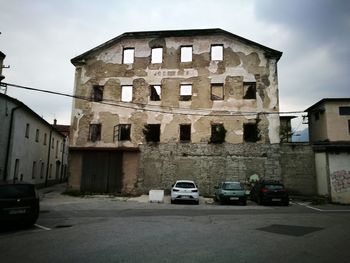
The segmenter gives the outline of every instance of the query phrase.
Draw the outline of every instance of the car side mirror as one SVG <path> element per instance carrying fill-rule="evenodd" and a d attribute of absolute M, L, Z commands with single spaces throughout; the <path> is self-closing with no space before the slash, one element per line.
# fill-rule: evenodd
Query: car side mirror
<path fill-rule="evenodd" d="M 174 187 L 174 184 L 172 184 L 171 187 Z"/>

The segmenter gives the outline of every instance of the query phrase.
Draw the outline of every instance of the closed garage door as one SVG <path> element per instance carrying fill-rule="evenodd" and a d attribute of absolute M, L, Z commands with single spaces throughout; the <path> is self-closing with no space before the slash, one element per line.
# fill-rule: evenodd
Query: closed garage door
<path fill-rule="evenodd" d="M 81 186 L 81 190 L 85 192 L 104 193 L 117 193 L 121 191 L 122 179 L 122 152 L 106 151 L 90 151 L 88 152 L 84 152 L 83 155 Z"/>

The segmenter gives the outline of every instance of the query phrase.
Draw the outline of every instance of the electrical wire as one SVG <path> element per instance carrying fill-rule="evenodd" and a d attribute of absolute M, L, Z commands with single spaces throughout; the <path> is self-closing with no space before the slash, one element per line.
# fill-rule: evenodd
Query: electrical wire
<path fill-rule="evenodd" d="M 127 102 L 123 102 L 109 99 L 105 99 L 102 101 L 94 101 L 89 97 L 74 95 L 58 92 L 47 90 L 39 89 L 31 87 L 8 83 L 2 82 L 1 81 L 0 85 L 5 87 L 9 86 L 11 87 L 29 90 L 39 92 L 68 97 L 111 106 L 114 106 L 131 109 L 138 111 L 144 111 L 161 113 L 166 114 L 189 115 L 212 116 L 236 116 L 259 115 L 264 115 L 297 114 L 306 113 L 303 111 L 292 111 L 288 112 L 270 111 L 253 112 L 251 111 L 235 111 L 224 109 L 226 110 L 208 109 L 200 109 L 184 108 L 169 106 L 164 106 L 147 104 L 141 103 Z M 153 109 L 150 107 L 157 107 L 157 109 Z M 180 112 L 183 111 L 190 111 L 192 112 Z M 221 112 L 220 114 L 217 112 Z"/>

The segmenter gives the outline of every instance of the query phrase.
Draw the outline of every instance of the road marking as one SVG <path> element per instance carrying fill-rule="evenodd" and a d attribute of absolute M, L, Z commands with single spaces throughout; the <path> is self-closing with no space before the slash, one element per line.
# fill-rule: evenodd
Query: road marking
<path fill-rule="evenodd" d="M 49 228 L 36 224 L 33 225 L 41 229 L 49 231 L 47 230 L 51 230 L 51 228 Z"/>
<path fill-rule="evenodd" d="M 350 212 L 350 210 L 328 210 L 316 208 L 308 205 L 304 203 L 299 203 L 295 202 L 295 204 L 296 204 L 307 207 L 307 208 L 321 212 Z"/>

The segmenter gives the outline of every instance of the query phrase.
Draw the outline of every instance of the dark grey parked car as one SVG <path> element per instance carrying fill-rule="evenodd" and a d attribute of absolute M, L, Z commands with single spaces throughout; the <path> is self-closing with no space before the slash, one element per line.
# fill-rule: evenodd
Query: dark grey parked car
<path fill-rule="evenodd" d="M 36 221 L 39 215 L 40 208 L 39 201 L 39 196 L 36 190 L 35 185 L 27 183 L 18 183 L 14 184 L 6 183 L 0 183 L 0 220 L 1 224 L 19 224 L 29 226 L 35 224 Z"/>
<path fill-rule="evenodd" d="M 281 183 L 277 181 L 262 181 L 256 183 L 251 190 L 250 195 L 252 200 L 259 204 L 260 205 L 278 203 L 276 204 L 281 204 L 287 206 L 289 205 L 289 195 L 287 190 L 282 183 Z"/>
<path fill-rule="evenodd" d="M 247 197 L 246 195 L 244 186 L 239 182 L 227 181 L 217 184 L 219 185 L 215 187 L 215 192 L 214 201 L 218 201 L 222 204 L 227 203 L 239 203 L 243 205 L 246 205 L 247 201 Z"/>

